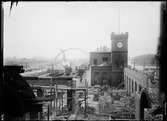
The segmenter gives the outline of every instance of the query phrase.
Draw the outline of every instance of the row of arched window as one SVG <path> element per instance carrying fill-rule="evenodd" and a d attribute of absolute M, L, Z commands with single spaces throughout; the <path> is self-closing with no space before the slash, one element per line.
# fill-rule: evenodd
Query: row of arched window
<path fill-rule="evenodd" d="M 124 76 L 125 86 L 126 90 L 130 93 L 139 92 L 142 90 L 142 86 L 138 83 L 136 82 L 139 80 L 136 80 L 130 77 L 125 74 Z"/>

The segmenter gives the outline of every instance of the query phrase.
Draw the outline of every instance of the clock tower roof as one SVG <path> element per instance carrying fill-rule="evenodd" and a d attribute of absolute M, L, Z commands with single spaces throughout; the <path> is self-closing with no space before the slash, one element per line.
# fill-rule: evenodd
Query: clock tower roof
<path fill-rule="evenodd" d="M 124 34 L 125 33 L 117 34 L 113 32 L 112 32 L 111 36 L 111 40 L 127 40 L 128 38 L 128 32 L 124 32 L 126 33 Z"/>

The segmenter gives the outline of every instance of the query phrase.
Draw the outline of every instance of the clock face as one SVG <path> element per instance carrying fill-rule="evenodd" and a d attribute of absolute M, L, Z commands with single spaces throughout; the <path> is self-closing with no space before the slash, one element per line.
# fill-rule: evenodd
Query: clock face
<path fill-rule="evenodd" d="M 118 48 L 122 48 L 123 47 L 123 43 L 122 42 L 118 42 L 117 45 Z"/>

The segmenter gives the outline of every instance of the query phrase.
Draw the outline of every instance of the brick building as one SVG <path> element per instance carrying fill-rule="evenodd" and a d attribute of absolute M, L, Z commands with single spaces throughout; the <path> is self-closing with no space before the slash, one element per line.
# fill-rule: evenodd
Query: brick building
<path fill-rule="evenodd" d="M 90 64 L 91 80 L 91 84 L 92 86 L 97 84 L 100 85 L 109 85 L 112 87 L 116 87 L 123 83 L 123 71 L 124 67 L 127 67 L 128 46 L 128 32 L 119 34 L 112 33 L 111 36 L 111 40 L 112 42 L 111 47 L 111 51 L 109 52 L 104 51 L 98 52 L 91 52 L 90 55 Z"/>
<path fill-rule="evenodd" d="M 99 65 L 103 63 L 105 63 L 110 64 L 111 62 L 111 52 L 104 52 L 100 51 L 102 52 L 91 52 L 90 55 L 90 65 Z"/>

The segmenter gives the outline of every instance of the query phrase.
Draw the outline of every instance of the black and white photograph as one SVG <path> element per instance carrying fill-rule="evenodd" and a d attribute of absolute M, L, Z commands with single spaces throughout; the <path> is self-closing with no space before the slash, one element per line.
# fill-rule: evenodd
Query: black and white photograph
<path fill-rule="evenodd" d="M 166 78 L 165 67 L 167 60 L 163 59 L 166 54 L 165 41 L 167 37 L 166 30 L 166 2 L 164 1 L 111 1 L 24 1 L 3 1 L 1 7 L 1 60 L 2 68 L 0 90 L 0 100 L 2 100 L 0 108 L 0 120 L 3 121 L 13 120 L 17 121 L 44 120 L 48 121 L 57 120 L 121 120 L 136 121 L 140 120 L 155 121 L 161 121 L 165 120 L 166 114 L 166 101 L 165 84 Z"/>

